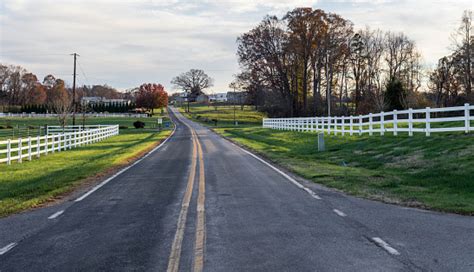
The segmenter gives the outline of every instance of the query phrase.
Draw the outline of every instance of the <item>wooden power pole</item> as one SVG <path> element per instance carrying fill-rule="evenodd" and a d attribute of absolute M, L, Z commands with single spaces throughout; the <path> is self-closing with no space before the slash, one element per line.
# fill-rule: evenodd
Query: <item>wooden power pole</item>
<path fill-rule="evenodd" d="M 76 53 L 73 53 L 74 59 L 73 78 L 73 85 L 72 89 L 73 93 L 72 106 L 72 112 L 73 126 L 75 126 L 75 117 L 77 109 L 76 98 L 76 64 L 77 56 L 80 56 Z"/>

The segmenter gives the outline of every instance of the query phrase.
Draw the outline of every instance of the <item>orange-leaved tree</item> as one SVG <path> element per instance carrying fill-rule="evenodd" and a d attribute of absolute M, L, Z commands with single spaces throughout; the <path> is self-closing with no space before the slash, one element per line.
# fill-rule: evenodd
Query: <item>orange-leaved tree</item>
<path fill-rule="evenodd" d="M 148 110 L 152 110 L 151 111 L 153 115 L 155 108 L 162 108 L 168 106 L 168 95 L 164 88 L 161 84 L 149 83 L 145 83 L 140 86 L 136 94 L 136 104 L 138 107 L 142 107 Z"/>

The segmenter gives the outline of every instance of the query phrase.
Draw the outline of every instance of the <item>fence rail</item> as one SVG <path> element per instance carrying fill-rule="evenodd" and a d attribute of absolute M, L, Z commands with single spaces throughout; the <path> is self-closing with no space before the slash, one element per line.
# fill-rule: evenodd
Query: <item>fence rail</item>
<path fill-rule="evenodd" d="M 15 140 L 10 140 L 0 141 L 0 163 L 4 163 L 11 164 L 11 162 L 16 161 L 20 164 L 23 160 L 27 160 L 31 161 L 34 156 L 38 158 L 43 154 L 59 152 L 97 142 L 112 136 L 119 134 L 119 125 L 108 125 L 106 126 L 100 126 L 90 127 L 85 129 L 79 126 L 68 128 L 67 132 L 62 132 L 58 133 L 57 127 L 48 127 L 49 134 L 42 136 L 23 138 L 19 138 Z"/>
<path fill-rule="evenodd" d="M 51 118 L 59 116 L 57 114 L 45 113 L 4 113 L 0 112 L 0 118 L 3 117 L 9 117 L 30 118 Z M 120 117 L 141 118 L 147 118 L 148 116 L 147 114 L 135 113 L 86 113 L 85 116 L 90 117 Z M 82 113 L 79 113 L 75 115 L 79 117 L 83 115 Z"/>
<path fill-rule="evenodd" d="M 365 133 L 372 135 L 376 133 L 383 135 L 386 133 L 392 133 L 397 136 L 399 132 L 407 132 L 410 137 L 415 133 L 425 133 L 428 137 L 432 133 L 461 131 L 467 133 L 474 130 L 474 125 L 470 122 L 474 120 L 474 115 L 470 112 L 474 110 L 474 105 L 465 104 L 464 106 L 455 107 L 439 108 L 409 109 L 400 111 L 382 112 L 375 114 L 371 113 L 367 115 L 330 117 L 310 117 L 288 118 L 267 118 L 263 119 L 263 127 L 268 128 L 282 130 L 322 132 L 345 135 L 347 134 L 352 135 L 356 134 L 361 135 Z"/>

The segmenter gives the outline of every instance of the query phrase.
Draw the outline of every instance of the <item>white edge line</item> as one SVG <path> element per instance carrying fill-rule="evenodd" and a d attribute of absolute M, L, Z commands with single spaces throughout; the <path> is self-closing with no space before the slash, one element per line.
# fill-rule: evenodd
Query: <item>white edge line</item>
<path fill-rule="evenodd" d="M 55 213 L 48 217 L 48 219 L 54 219 L 58 217 L 59 216 L 64 213 L 64 210 L 60 210 L 62 211 L 59 211 Z"/>
<path fill-rule="evenodd" d="M 393 255 L 400 255 L 400 254 L 397 250 L 392 247 L 387 243 L 385 241 L 378 237 L 373 237 L 372 240 L 378 245 L 384 249 L 389 253 Z"/>
<path fill-rule="evenodd" d="M 244 152 L 250 155 L 256 159 L 263 163 L 272 169 L 277 172 L 288 180 L 299 188 L 302 189 L 308 193 L 314 198 L 316 199 L 321 200 L 321 197 L 316 194 L 315 192 L 308 188 L 304 186 L 288 175 L 279 169 L 269 163 L 258 156 L 246 150 L 241 147 L 230 141 L 229 142 L 240 149 Z"/>
<path fill-rule="evenodd" d="M 11 243 L 2 248 L 0 248 L 0 255 L 2 255 L 6 253 L 17 245 L 17 243 Z"/>
<path fill-rule="evenodd" d="M 346 214 L 343 212 L 337 209 L 333 209 L 334 212 L 338 215 L 342 217 L 346 217 Z"/>
<path fill-rule="evenodd" d="M 75 202 L 77 202 L 81 201 L 87 197 L 106 184 L 121 174 L 137 164 L 154 152 L 156 151 L 164 145 L 174 134 L 176 130 L 176 124 L 172 132 L 163 142 L 136 161 L 132 164 L 124 168 L 112 176 L 103 181 L 99 184 L 94 187 L 83 195 L 75 200 Z"/>

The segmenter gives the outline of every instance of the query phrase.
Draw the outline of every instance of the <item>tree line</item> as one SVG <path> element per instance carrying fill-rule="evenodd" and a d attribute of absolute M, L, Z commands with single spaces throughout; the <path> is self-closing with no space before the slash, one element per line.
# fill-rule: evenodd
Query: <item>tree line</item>
<path fill-rule="evenodd" d="M 474 101 L 472 94 L 472 81 L 473 77 L 472 64 L 473 55 L 472 12 L 467 10 L 463 15 L 460 26 L 453 35 L 455 41 L 452 54 L 442 58 L 437 68 L 432 71 L 426 71 L 422 64 L 422 55 L 415 42 L 403 33 L 368 28 L 355 30 L 352 22 L 335 13 L 329 13 L 319 9 L 305 8 L 296 8 L 281 18 L 274 16 L 267 16 L 255 27 L 237 38 L 238 47 L 237 54 L 242 72 L 236 76 L 235 84 L 248 92 L 250 100 L 256 107 L 272 116 L 347 115 L 382 111 L 387 110 L 423 107 L 432 105 L 439 106 L 451 106 Z"/>
<path fill-rule="evenodd" d="M 66 86 L 65 81 L 52 75 L 46 75 L 41 83 L 37 76 L 20 66 L 0 64 L 0 102 L 1 110 L 10 112 L 63 113 L 68 114 L 73 111 L 73 94 L 72 89 Z M 128 112 L 140 107 L 151 111 L 155 108 L 165 107 L 167 105 L 168 95 L 161 84 L 155 84 L 145 83 L 138 87 L 129 90 L 125 92 L 120 92 L 114 88 L 107 85 L 84 85 L 76 88 L 76 112 Z M 130 101 L 130 103 L 121 103 L 117 102 L 107 103 L 95 103 L 85 104 L 80 102 L 82 97 L 102 97 L 108 99 L 125 99 Z"/>

